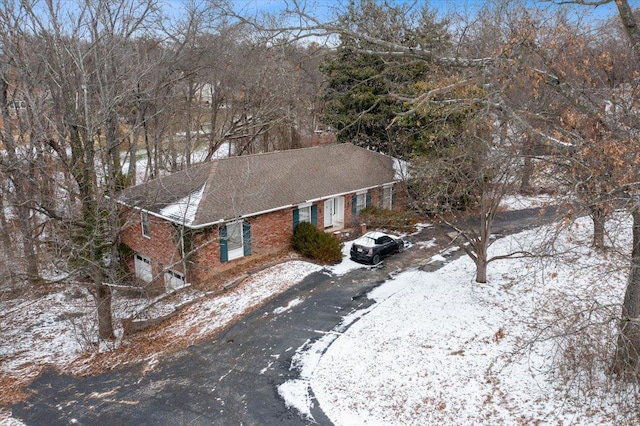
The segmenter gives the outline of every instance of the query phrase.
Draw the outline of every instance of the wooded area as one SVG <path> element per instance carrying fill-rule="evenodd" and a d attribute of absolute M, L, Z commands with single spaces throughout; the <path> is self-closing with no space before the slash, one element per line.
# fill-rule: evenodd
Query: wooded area
<path fill-rule="evenodd" d="M 127 277 L 119 262 L 119 233 L 123 224 L 113 201 L 119 189 L 217 157 L 222 147 L 226 154 L 239 155 L 308 146 L 315 132 L 334 131 L 338 139 L 411 160 L 411 207 L 420 215 L 438 217 L 456 229 L 462 248 L 475 260 L 478 281 L 485 283 L 492 223 L 502 196 L 510 190 L 560 189 L 572 199 L 571 217 L 588 214 L 593 220 L 593 246 L 607 249 L 606 221 L 615 210 L 626 209 L 634 220 L 629 282 L 618 322 L 620 331 L 612 370 L 620 377 L 636 380 L 640 372 L 640 216 L 638 201 L 640 58 L 640 9 L 634 11 L 627 0 L 615 0 L 619 15 L 608 21 L 590 22 L 588 10 L 614 0 L 489 2 L 473 16 L 446 15 L 411 4 L 390 4 L 373 0 L 352 1 L 335 7 L 335 16 L 319 18 L 295 1 L 279 16 L 245 16 L 221 1 L 185 5 L 185 13 L 171 16 L 156 0 L 129 0 L 82 2 L 19 2 L 3 0 L 0 9 L 0 107 L 2 111 L 0 183 L 0 234 L 4 257 L 0 269 L 3 287 L 14 289 L 41 285 L 56 271 L 64 271 L 64 278 L 85 282 L 97 301 L 100 339 L 112 339 L 110 286 L 126 284 Z M 460 225 L 459 216 L 475 212 L 479 221 Z"/>

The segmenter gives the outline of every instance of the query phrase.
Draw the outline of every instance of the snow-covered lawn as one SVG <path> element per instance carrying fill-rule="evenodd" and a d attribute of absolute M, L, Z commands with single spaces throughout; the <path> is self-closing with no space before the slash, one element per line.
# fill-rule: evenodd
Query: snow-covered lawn
<path fill-rule="evenodd" d="M 607 387 L 605 371 L 615 334 L 614 321 L 603 327 L 593 325 L 599 318 L 619 313 L 617 305 L 624 294 L 626 264 L 623 256 L 611 250 L 604 256 L 589 249 L 590 223 L 581 219 L 553 245 L 559 252 L 555 258 L 506 260 L 490 264 L 488 284 L 475 284 L 473 262 L 465 256 L 432 273 L 407 271 L 388 281 L 370 294 L 377 302 L 365 312 L 357 312 L 345 319 L 335 332 L 299 348 L 291 367 L 300 370 L 300 379 L 284 383 L 278 390 L 289 405 L 309 417 L 311 404 L 317 403 L 336 425 L 485 425 L 552 424 L 556 425 L 635 424 L 639 420 L 621 415 L 621 392 Z M 537 229 L 499 240 L 492 247 L 492 253 L 512 251 L 514 247 L 535 248 L 547 231 Z M 574 352 L 602 357 L 604 362 L 590 364 L 591 370 L 583 371 L 570 360 L 563 362 L 564 350 L 575 343 L 586 348 Z M 592 330 L 575 335 L 548 339 L 569 330 L 575 331 L 590 322 Z M 572 312 L 588 307 L 595 308 L 573 317 Z M 622 226 L 628 231 L 628 218 L 620 218 Z M 627 248 L 628 240 L 615 243 Z M 630 233 L 619 230 L 621 238 Z M 318 400 L 313 401 L 309 387 Z"/>

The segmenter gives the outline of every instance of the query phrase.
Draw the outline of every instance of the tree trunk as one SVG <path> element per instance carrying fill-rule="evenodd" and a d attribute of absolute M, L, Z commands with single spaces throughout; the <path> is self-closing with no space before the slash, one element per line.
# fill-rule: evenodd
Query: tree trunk
<path fill-rule="evenodd" d="M 14 273 L 13 268 L 14 258 L 12 249 L 11 232 L 5 213 L 4 192 L 4 188 L 0 188 L 0 241 L 2 241 L 4 257 L 2 261 L 3 270 L 6 270 L 6 276 L 9 281 L 9 284 L 14 284 Z"/>
<path fill-rule="evenodd" d="M 31 220 L 31 210 L 30 205 L 32 201 L 30 197 L 32 190 L 29 185 L 25 172 L 21 168 L 21 162 L 18 158 L 16 144 L 13 135 L 12 124 L 11 126 L 12 119 L 9 113 L 7 90 L 8 92 L 8 83 L 3 77 L 0 81 L 0 105 L 3 124 L 3 128 L 0 134 L 0 139 L 3 143 L 7 154 L 7 161 L 5 165 L 6 173 L 11 176 L 14 187 L 15 208 L 19 223 L 22 240 L 23 253 L 26 261 L 26 272 L 28 280 L 36 282 L 40 280 L 39 273 L 38 259 L 34 242 L 33 233 L 33 228 Z"/>
<path fill-rule="evenodd" d="M 478 256 L 475 262 L 476 266 L 476 283 L 487 283 L 487 261 L 486 254 L 482 256 Z"/>
<path fill-rule="evenodd" d="M 186 168 L 191 167 L 193 141 L 192 140 L 192 132 L 194 127 L 193 108 L 193 102 L 195 94 L 195 84 L 190 81 L 188 85 L 188 91 L 186 100 L 185 111 L 185 138 L 184 155 Z"/>
<path fill-rule="evenodd" d="M 628 0 L 616 0 L 615 3 L 624 28 L 637 59 L 640 63 L 640 29 L 636 23 L 636 20 L 634 16 L 633 10 L 629 4 Z"/>
<path fill-rule="evenodd" d="M 475 252 L 476 276 L 476 282 L 481 283 L 487 283 L 487 278 L 488 250 L 489 244 L 492 221 L 490 218 L 490 213 L 487 204 L 491 202 L 487 198 L 487 193 L 486 188 L 483 188 L 480 200 L 480 216 L 479 237 L 474 245 Z"/>
<path fill-rule="evenodd" d="M 591 217 L 593 224 L 593 247 L 597 249 L 603 249 L 605 245 L 604 242 L 605 229 L 606 219 L 606 214 L 603 208 L 596 206 L 591 208 Z"/>
<path fill-rule="evenodd" d="M 98 318 L 98 326 L 99 338 L 102 340 L 113 340 L 115 337 L 112 318 L 112 296 L 111 289 L 109 286 L 102 283 L 101 273 L 92 273 L 92 278 L 95 282 L 95 287 L 94 296 L 97 308 Z"/>
<path fill-rule="evenodd" d="M 532 189 L 531 184 L 531 178 L 533 174 L 534 169 L 532 160 L 530 156 L 526 155 L 524 157 L 524 163 L 521 172 L 520 192 L 525 193 L 530 193 Z"/>
<path fill-rule="evenodd" d="M 101 193 L 98 188 L 95 167 L 95 154 L 94 139 L 91 126 L 89 124 L 85 133 L 81 132 L 78 127 L 71 127 L 69 139 L 72 149 L 75 166 L 73 172 L 79 191 L 82 209 L 82 215 L 84 227 L 80 230 L 79 240 L 86 249 L 78 256 L 83 268 L 91 278 L 95 289 L 94 294 L 97 306 L 99 335 L 100 339 L 112 339 L 114 335 L 111 314 L 111 288 L 105 285 L 104 270 L 98 265 L 102 265 L 104 255 L 102 246 L 105 238 L 104 221 L 104 210 L 100 208 L 98 198 Z"/>
<path fill-rule="evenodd" d="M 635 208 L 632 213 L 633 221 L 633 242 L 630 271 L 622 309 L 617 346 L 613 367 L 613 371 L 620 377 L 630 379 L 637 379 L 640 366 L 640 246 L 640 210 Z"/>

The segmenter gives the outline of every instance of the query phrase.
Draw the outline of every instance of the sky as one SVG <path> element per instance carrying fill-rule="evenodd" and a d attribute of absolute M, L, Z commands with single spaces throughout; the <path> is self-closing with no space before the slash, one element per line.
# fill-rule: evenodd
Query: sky
<path fill-rule="evenodd" d="M 292 1 L 280 0 L 228 0 L 234 5 L 238 11 L 242 10 L 248 13 L 262 12 L 275 13 L 284 9 Z M 429 5 L 434 9 L 443 14 L 451 12 L 465 13 L 467 12 L 472 13 L 485 5 L 488 2 L 484 0 L 430 0 Z M 339 2 L 338 0 L 303 0 L 299 3 L 306 3 L 308 10 L 312 11 L 317 16 L 324 18 L 329 17 Z M 617 11 L 614 2 L 596 7 L 590 6 L 574 6 L 583 10 L 587 10 L 595 19 L 606 19 L 616 15 Z M 537 4 L 545 6 L 551 3 L 546 0 L 527 0 L 527 3 L 533 6 Z M 395 0 L 396 3 L 415 3 L 418 7 L 425 2 L 418 0 Z M 631 7 L 640 7 L 640 0 L 630 0 Z M 173 1 L 174 5 L 179 5 L 181 0 Z"/>

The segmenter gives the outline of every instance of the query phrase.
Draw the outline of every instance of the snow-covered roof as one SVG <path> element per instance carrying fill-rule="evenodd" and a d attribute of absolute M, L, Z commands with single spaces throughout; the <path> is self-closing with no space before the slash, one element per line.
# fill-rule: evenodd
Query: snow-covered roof
<path fill-rule="evenodd" d="M 395 175 L 395 179 L 401 181 L 399 180 L 404 180 L 408 179 L 409 175 L 408 168 L 408 163 L 402 159 L 394 158 L 393 167 L 394 167 Z"/>
<path fill-rule="evenodd" d="M 161 215 L 183 223 L 188 226 L 192 224 L 194 220 L 200 203 L 204 194 L 205 184 L 199 190 L 173 203 L 166 206 L 159 211 Z"/>

